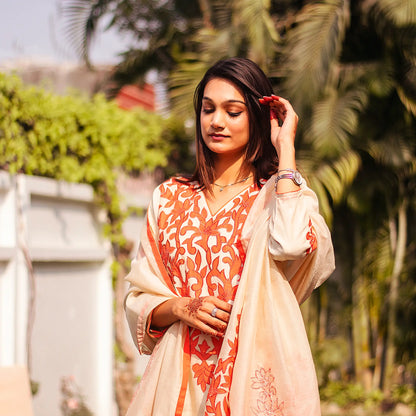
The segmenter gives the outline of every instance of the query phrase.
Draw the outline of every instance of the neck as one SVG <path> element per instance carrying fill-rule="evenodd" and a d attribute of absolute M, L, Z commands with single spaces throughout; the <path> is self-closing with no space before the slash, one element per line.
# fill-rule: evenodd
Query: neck
<path fill-rule="evenodd" d="M 237 158 L 223 157 L 217 157 L 215 164 L 215 182 L 222 184 L 232 183 L 238 180 L 246 177 L 250 175 L 252 171 L 248 166 L 244 166 L 242 157 Z"/>

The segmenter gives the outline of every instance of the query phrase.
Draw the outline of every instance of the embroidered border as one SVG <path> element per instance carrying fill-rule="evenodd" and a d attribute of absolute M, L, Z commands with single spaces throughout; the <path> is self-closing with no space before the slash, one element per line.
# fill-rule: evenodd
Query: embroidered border
<path fill-rule="evenodd" d="M 310 247 L 307 249 L 306 254 L 310 254 L 312 252 L 316 250 L 317 246 L 317 239 L 315 229 L 313 225 L 311 220 L 309 220 L 309 225 L 308 223 L 309 229 L 309 230 L 306 236 L 307 240 L 309 241 Z"/>

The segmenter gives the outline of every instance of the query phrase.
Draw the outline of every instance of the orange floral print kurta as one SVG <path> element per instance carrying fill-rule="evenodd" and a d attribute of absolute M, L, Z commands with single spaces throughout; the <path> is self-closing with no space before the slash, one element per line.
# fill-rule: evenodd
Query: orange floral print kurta
<path fill-rule="evenodd" d="M 298 192 L 278 195 L 274 192 L 274 176 L 259 190 L 255 184 L 245 189 L 215 213 L 211 213 L 202 192 L 190 185 L 181 183 L 174 179 L 165 182 L 155 190 L 147 215 L 147 226 L 143 229 L 138 253 L 127 278 L 130 288 L 125 300 L 126 315 L 134 341 L 141 354 L 152 354 L 127 416 L 225 416 L 229 415 L 248 416 L 320 416 L 319 397 L 314 366 L 299 306 L 334 270 L 334 259 L 330 233 L 319 211 L 316 195 L 304 184 Z M 149 323 L 152 310 L 162 302 L 176 296 L 198 297 L 214 295 L 233 303 L 230 319 L 223 339 L 209 336 L 178 321 L 161 333 L 150 331 Z"/>
<path fill-rule="evenodd" d="M 229 201 L 217 213 L 211 213 L 203 193 L 192 186 L 186 185 L 173 179 L 161 185 L 160 192 L 158 227 L 159 232 L 158 245 L 164 265 L 173 284 L 181 296 L 191 297 L 216 296 L 225 301 L 233 301 L 240 279 L 244 263 L 244 252 L 240 239 L 242 229 L 249 211 L 259 191 L 257 185 L 251 185 Z M 190 369 L 188 391 L 185 402 L 192 401 L 202 402 L 209 388 L 222 343 L 222 338 L 209 336 L 192 327 L 189 332 L 190 348 Z"/>

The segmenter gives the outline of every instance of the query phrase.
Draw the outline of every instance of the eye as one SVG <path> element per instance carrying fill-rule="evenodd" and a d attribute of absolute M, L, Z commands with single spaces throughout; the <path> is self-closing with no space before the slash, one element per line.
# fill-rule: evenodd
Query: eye
<path fill-rule="evenodd" d="M 228 112 L 229 116 L 235 118 L 233 117 L 237 117 L 243 112 L 241 111 L 237 112 Z"/>
<path fill-rule="evenodd" d="M 206 114 L 209 114 L 213 112 L 215 110 L 212 108 L 208 107 L 206 108 L 202 108 L 202 112 Z"/>

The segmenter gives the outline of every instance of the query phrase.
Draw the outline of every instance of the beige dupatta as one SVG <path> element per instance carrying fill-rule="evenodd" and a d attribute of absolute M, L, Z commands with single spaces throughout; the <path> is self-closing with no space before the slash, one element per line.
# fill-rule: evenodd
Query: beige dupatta
<path fill-rule="evenodd" d="M 303 184 L 300 192 L 275 197 L 273 177 L 262 188 L 252 208 L 244 226 L 242 240 L 247 249 L 247 256 L 227 329 L 203 412 L 196 409 L 188 409 L 190 415 L 230 415 L 320 416 L 319 397 L 315 371 L 301 314 L 298 305 L 309 296 L 312 290 L 324 281 L 334 269 L 334 259 L 329 231 L 319 213 L 315 194 Z M 189 362 L 188 329 L 182 322 L 174 323 L 157 343 L 145 334 L 146 320 L 152 309 L 164 300 L 177 295 L 163 266 L 156 245 L 157 215 L 151 205 L 148 214 L 148 227 L 142 234 L 140 253 L 133 263 L 131 272 L 126 278 L 132 285 L 126 300 L 126 311 L 128 320 L 139 349 L 142 353 L 153 351 L 150 361 L 128 412 L 127 416 L 174 415 L 183 415 Z M 292 210 L 294 214 L 288 221 L 306 221 L 295 214 L 299 204 L 309 204 L 308 214 L 314 228 L 317 239 L 317 249 L 305 257 L 283 252 L 279 244 L 271 237 L 271 220 L 279 209 Z M 285 261 L 274 260 L 283 257 Z M 153 201 L 153 206 L 157 206 L 157 201 Z"/>

